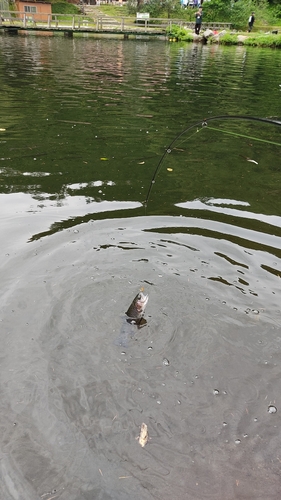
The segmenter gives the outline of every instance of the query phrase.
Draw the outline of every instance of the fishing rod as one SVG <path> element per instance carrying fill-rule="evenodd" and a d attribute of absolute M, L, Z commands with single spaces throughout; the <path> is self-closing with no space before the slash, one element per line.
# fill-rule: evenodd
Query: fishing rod
<path fill-rule="evenodd" d="M 196 127 L 201 127 L 201 129 L 208 126 L 209 122 L 217 120 L 237 120 L 254 121 L 281 126 L 281 121 L 275 120 L 268 118 L 264 118 L 248 116 L 234 115 L 220 115 L 218 116 L 210 117 L 194 124 L 188 127 L 176 136 L 165 150 L 158 163 L 156 167 L 152 177 L 144 204 L 145 209 L 147 208 L 150 195 L 152 190 L 153 184 L 155 184 L 155 180 L 162 164 L 166 156 L 172 152 L 172 148 L 176 141 L 186 133 Z"/>

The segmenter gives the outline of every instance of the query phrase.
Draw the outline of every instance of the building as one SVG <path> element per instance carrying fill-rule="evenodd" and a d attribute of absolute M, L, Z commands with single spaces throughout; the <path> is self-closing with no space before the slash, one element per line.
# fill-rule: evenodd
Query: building
<path fill-rule="evenodd" d="M 47 22 L 48 14 L 52 15 L 51 3 L 46 1 L 26 0 L 16 0 L 15 3 L 16 9 L 19 13 L 19 17 L 23 19 L 25 14 L 27 18 L 31 17 L 35 21 L 43 21 Z"/>

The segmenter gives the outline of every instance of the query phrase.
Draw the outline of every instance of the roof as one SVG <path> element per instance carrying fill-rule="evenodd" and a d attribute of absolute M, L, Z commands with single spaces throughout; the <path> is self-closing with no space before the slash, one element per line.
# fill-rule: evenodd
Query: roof
<path fill-rule="evenodd" d="M 31 4 L 29 3 L 40 4 L 49 4 L 47 5 L 51 4 L 51 2 L 40 0 L 15 0 L 16 3 L 22 2 L 20 3 L 26 3 Z"/>

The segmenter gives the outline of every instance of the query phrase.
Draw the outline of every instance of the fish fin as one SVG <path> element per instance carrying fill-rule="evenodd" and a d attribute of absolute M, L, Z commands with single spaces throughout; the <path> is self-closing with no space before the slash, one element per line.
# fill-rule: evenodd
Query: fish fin
<path fill-rule="evenodd" d="M 146 319 L 142 317 L 143 318 L 141 318 L 138 320 L 136 322 L 138 329 L 140 329 L 144 327 L 147 323 L 147 320 Z"/>

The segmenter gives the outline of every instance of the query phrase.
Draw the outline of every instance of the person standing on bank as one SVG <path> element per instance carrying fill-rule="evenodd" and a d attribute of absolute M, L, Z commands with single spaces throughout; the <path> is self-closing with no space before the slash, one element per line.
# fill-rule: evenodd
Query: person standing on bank
<path fill-rule="evenodd" d="M 202 13 L 202 8 L 199 8 L 195 15 L 195 34 L 199 35 L 201 27 L 202 21 L 203 11 Z"/>
<path fill-rule="evenodd" d="M 252 29 L 254 24 L 255 20 L 254 12 L 253 11 L 249 18 L 248 23 L 248 32 L 251 32 Z"/>

